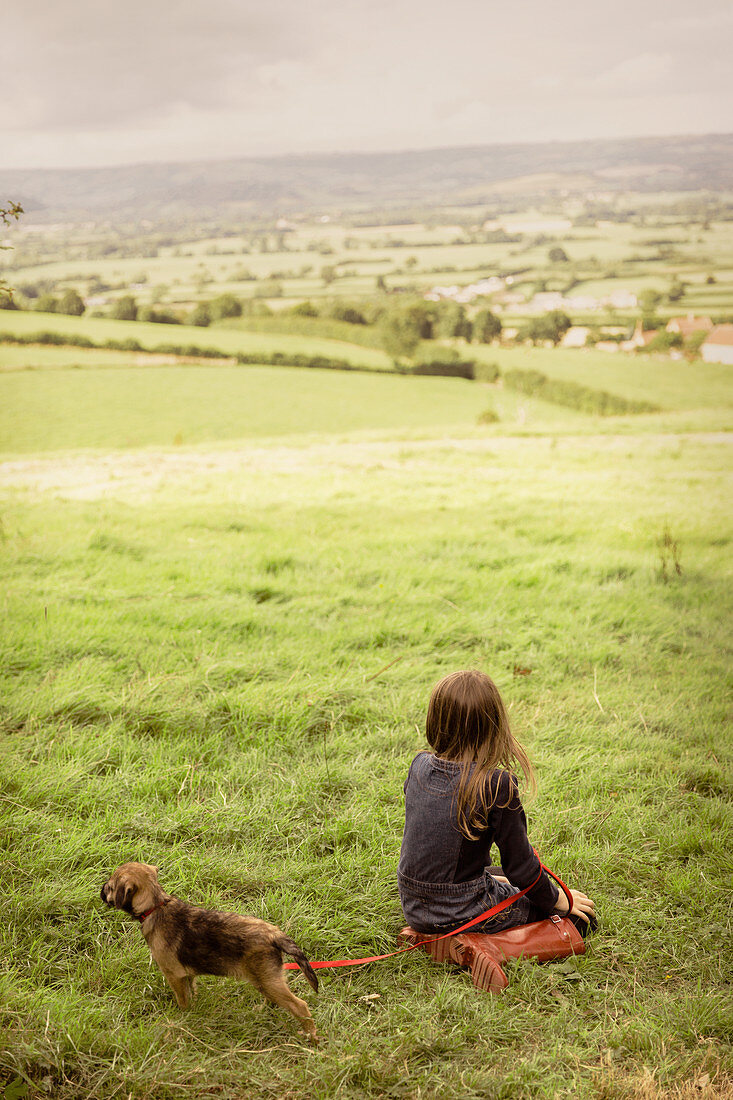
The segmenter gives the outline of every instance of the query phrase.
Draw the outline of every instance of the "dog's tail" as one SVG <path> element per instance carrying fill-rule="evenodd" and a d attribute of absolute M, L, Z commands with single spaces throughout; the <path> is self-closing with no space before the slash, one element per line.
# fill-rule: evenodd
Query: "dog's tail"
<path fill-rule="evenodd" d="M 278 948 L 294 958 L 303 972 L 307 980 L 313 989 L 318 992 L 318 979 L 305 954 L 292 939 L 283 934 L 275 941 Z"/>

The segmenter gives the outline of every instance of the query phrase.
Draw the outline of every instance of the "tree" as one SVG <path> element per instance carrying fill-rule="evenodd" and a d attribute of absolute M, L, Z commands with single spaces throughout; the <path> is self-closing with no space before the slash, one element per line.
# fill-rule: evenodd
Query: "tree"
<path fill-rule="evenodd" d="M 84 301 L 75 289 L 71 288 L 66 290 L 58 303 L 57 309 L 57 313 L 75 316 L 82 316 L 86 308 Z"/>
<path fill-rule="evenodd" d="M 357 325 L 366 325 L 367 321 L 361 310 L 345 302 L 336 300 L 327 308 L 327 316 L 334 319 Z"/>
<path fill-rule="evenodd" d="M 672 280 L 667 295 L 669 302 L 676 302 L 683 298 L 687 289 L 686 284 L 681 281 L 677 275 L 675 275 Z"/>
<path fill-rule="evenodd" d="M 10 218 L 17 220 L 24 211 L 21 204 L 8 199 L 4 206 L 0 206 L 0 220 L 6 225 L 10 224 Z"/>
<path fill-rule="evenodd" d="M 112 307 L 111 315 L 113 319 L 133 321 L 137 319 L 138 309 L 136 299 L 130 295 L 124 295 L 117 300 Z"/>
<path fill-rule="evenodd" d="M 59 301 L 56 297 L 49 293 L 43 293 L 37 299 L 35 309 L 40 312 L 49 313 L 54 313 L 58 312 Z"/>
<path fill-rule="evenodd" d="M 324 285 L 329 286 L 336 279 L 337 275 L 336 267 L 333 265 L 326 265 L 322 267 L 320 272 Z"/>
<path fill-rule="evenodd" d="M 379 322 L 379 330 L 383 347 L 395 360 L 412 357 L 420 342 L 421 336 L 419 319 L 415 314 L 405 309 L 395 309 L 384 313 Z"/>
<path fill-rule="evenodd" d="M 427 340 L 432 339 L 434 335 L 433 327 L 434 317 L 434 313 L 432 307 L 420 299 L 405 307 L 406 315 L 410 318 L 412 322 L 416 327 L 420 339 Z"/>
<path fill-rule="evenodd" d="M 0 221 L 4 225 L 9 225 L 12 218 L 17 221 L 24 211 L 21 204 L 8 199 L 4 205 L 0 206 Z M 0 299 L 12 299 L 13 289 L 0 278 Z M 10 246 L 1 245 L 0 248 L 5 249 Z"/>
<path fill-rule="evenodd" d="M 559 246 L 553 246 L 548 253 L 548 258 L 551 263 L 564 263 L 569 262 L 569 258 L 563 248 Z"/>
<path fill-rule="evenodd" d="M 212 318 L 211 310 L 209 304 L 205 302 L 201 302 L 196 306 L 188 316 L 187 323 L 201 327 L 207 327 L 211 324 Z"/>
<path fill-rule="evenodd" d="M 554 344 L 559 343 L 565 334 L 572 326 L 572 322 L 570 318 L 564 311 L 558 310 L 552 310 L 546 315 L 548 323 L 552 330 L 553 334 L 550 338 Z"/>
<path fill-rule="evenodd" d="M 314 318 L 319 316 L 319 312 L 315 305 L 309 300 L 304 300 L 291 307 L 288 311 L 291 315 Z"/>
<path fill-rule="evenodd" d="M 641 310 L 643 314 L 652 315 L 655 313 L 662 300 L 662 294 L 654 288 L 647 288 L 641 292 L 638 299 Z"/>
<path fill-rule="evenodd" d="M 693 358 L 699 355 L 700 349 L 708 335 L 707 330 L 698 330 L 691 333 L 685 342 L 685 349 Z"/>
<path fill-rule="evenodd" d="M 232 293 L 225 293 L 213 299 L 210 304 L 211 319 L 216 320 L 242 316 L 242 304 Z"/>
<path fill-rule="evenodd" d="M 456 302 L 448 301 L 439 304 L 435 311 L 435 319 L 432 325 L 432 335 L 436 338 L 463 338 L 470 340 L 474 326 L 467 317 L 463 306 Z"/>
<path fill-rule="evenodd" d="M 527 326 L 523 333 L 524 337 L 529 339 L 535 344 L 539 342 L 550 342 L 557 345 L 570 327 L 572 323 L 569 317 L 563 311 L 553 310 L 544 315 L 532 319 Z"/>
<path fill-rule="evenodd" d="M 483 309 L 478 312 L 474 318 L 473 325 L 473 333 L 474 337 L 478 342 L 487 344 L 500 337 L 502 329 L 502 322 L 490 309 Z"/>

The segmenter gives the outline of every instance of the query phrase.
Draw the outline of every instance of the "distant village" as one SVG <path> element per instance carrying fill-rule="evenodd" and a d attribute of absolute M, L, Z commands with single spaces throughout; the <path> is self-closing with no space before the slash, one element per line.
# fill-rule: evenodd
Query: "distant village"
<path fill-rule="evenodd" d="M 492 276 L 462 287 L 455 285 L 433 287 L 424 297 L 429 301 L 452 300 L 462 304 L 469 304 L 479 297 L 491 295 L 497 304 L 514 312 L 532 314 L 558 309 L 562 309 L 587 312 L 611 308 L 622 310 L 635 309 L 638 304 L 636 295 L 626 290 L 619 290 L 606 297 L 598 298 L 587 295 L 565 296 L 559 292 L 539 292 L 527 301 L 524 294 L 512 290 L 514 280 L 512 276 Z"/>
<path fill-rule="evenodd" d="M 509 309 L 514 314 L 535 315 L 556 310 L 579 313 L 600 312 L 611 309 L 628 311 L 639 307 L 637 295 L 622 288 L 607 296 L 598 298 L 588 295 L 567 296 L 555 291 L 535 293 L 531 299 L 513 289 L 513 277 L 490 276 L 467 286 L 449 285 L 432 287 L 423 297 L 429 302 L 452 301 L 461 304 L 470 304 L 481 298 L 490 296 L 499 313 Z M 563 335 L 560 346 L 567 348 L 583 348 L 592 343 L 596 349 L 612 352 L 635 351 L 649 347 L 662 332 L 680 337 L 680 343 L 687 345 L 691 337 L 700 334 L 695 341 L 703 361 L 713 363 L 733 364 L 733 324 L 715 324 L 710 317 L 689 315 L 671 318 L 663 329 L 645 329 L 640 318 L 630 337 L 621 339 L 629 330 L 624 326 L 603 326 L 608 339 L 593 339 L 591 326 L 573 325 Z M 519 337 L 519 329 L 504 327 L 501 338 L 511 341 Z M 673 345 L 669 350 L 671 358 L 682 358 L 683 352 Z"/>

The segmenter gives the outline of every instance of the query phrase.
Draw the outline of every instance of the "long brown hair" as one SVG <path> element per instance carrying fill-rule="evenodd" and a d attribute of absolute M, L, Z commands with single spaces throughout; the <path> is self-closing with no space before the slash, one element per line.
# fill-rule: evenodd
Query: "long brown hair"
<path fill-rule="evenodd" d="M 487 776 L 495 768 L 513 769 L 519 764 L 531 791 L 536 787 L 534 773 L 526 752 L 512 734 L 506 709 L 498 689 L 489 676 L 477 670 L 462 670 L 445 676 L 433 689 L 428 706 L 426 729 L 428 743 L 438 757 L 460 763 L 460 778 L 455 796 L 459 831 L 469 839 L 476 839 L 475 830 L 485 825 L 485 811 L 495 804 L 498 793 L 498 783 L 489 784 L 489 802 L 485 798 Z M 516 783 L 510 783 L 510 801 L 516 790 Z"/>

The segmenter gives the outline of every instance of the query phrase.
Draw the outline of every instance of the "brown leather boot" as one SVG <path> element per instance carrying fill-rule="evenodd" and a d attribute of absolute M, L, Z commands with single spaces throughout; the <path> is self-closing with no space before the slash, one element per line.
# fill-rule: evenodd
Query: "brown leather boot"
<path fill-rule="evenodd" d="M 451 947 L 453 937 L 444 938 L 442 935 L 432 936 L 428 934 L 417 932 L 410 927 L 406 927 L 400 932 L 399 939 L 409 944 L 420 944 L 423 950 L 427 953 L 437 962 L 456 961 L 452 956 Z"/>
<path fill-rule="evenodd" d="M 585 954 L 585 942 L 572 920 L 553 915 L 546 919 L 492 934 L 475 934 L 467 933 L 450 938 L 447 942 L 452 944 L 451 956 L 459 965 L 471 967 L 474 984 L 479 988 L 497 991 L 506 987 L 508 980 L 500 965 L 508 958 L 535 958 L 541 961 L 557 960 L 572 955 Z"/>
<path fill-rule="evenodd" d="M 585 953 L 585 944 L 581 935 L 571 920 L 554 915 L 546 919 L 496 933 L 465 933 L 435 941 L 435 937 L 422 936 L 410 928 L 404 929 L 400 937 L 408 942 L 415 943 L 426 940 L 422 948 L 437 961 L 452 961 L 462 966 L 470 967 L 474 984 L 477 988 L 497 992 L 508 986 L 508 979 L 501 965 L 507 958 L 536 958 L 544 962 Z"/>

